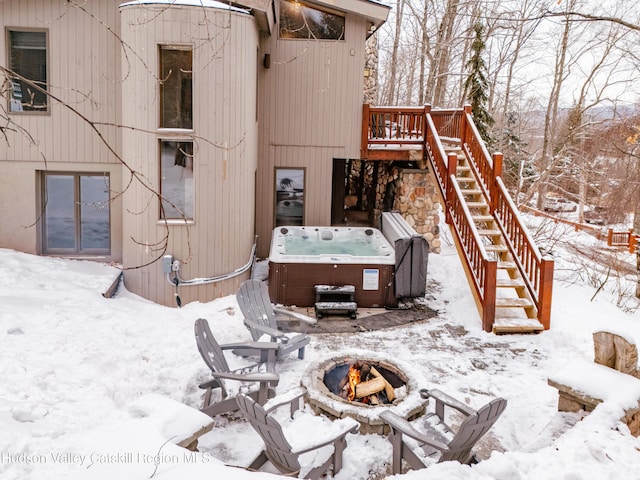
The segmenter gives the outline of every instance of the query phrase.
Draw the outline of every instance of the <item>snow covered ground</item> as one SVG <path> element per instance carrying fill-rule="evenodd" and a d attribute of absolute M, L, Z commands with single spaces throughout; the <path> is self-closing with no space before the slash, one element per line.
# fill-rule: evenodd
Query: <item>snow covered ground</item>
<path fill-rule="evenodd" d="M 192 303 L 178 309 L 156 305 L 120 288 L 112 300 L 101 296 L 117 273 L 115 268 L 95 263 L 34 256 L 0 248 L 0 340 L 0 475 L 1 479 L 122 478 L 130 479 L 239 478 L 274 478 L 266 473 L 252 473 L 226 465 L 248 465 L 262 445 L 257 435 L 244 420 L 217 417 L 212 431 L 201 438 L 199 456 L 185 456 L 183 450 L 167 442 L 174 420 L 157 396 L 198 408 L 203 400 L 197 384 L 208 378 L 208 372 L 197 351 L 193 333 L 194 319 L 206 317 L 220 343 L 249 339 L 233 296 L 206 303 Z M 594 249 L 596 239 L 567 230 L 561 243 L 556 233 L 545 241 L 556 262 L 551 330 L 535 335 L 496 336 L 482 332 L 477 312 L 456 253 L 450 243 L 444 242 L 442 254 L 429 257 L 428 293 L 423 302 L 440 313 L 436 318 L 394 329 L 353 334 L 314 334 L 303 362 L 292 355 L 277 365 L 281 378 L 277 391 L 283 393 L 298 385 L 307 365 L 337 352 L 384 351 L 414 370 L 428 388 L 438 388 L 476 407 L 499 395 L 509 400 L 507 409 L 480 446 L 481 463 L 469 467 L 450 462 L 396 477 L 404 479 L 601 479 L 636 478 L 640 469 L 640 443 L 619 420 L 623 411 L 616 401 L 601 405 L 589 416 L 557 413 L 557 391 L 547 384 L 547 377 L 572 360 L 593 360 L 592 332 L 606 327 L 640 340 L 640 312 L 633 296 L 635 276 L 615 277 L 616 270 L 597 266 L 574 252 Z M 383 479 L 390 472 L 391 447 L 385 437 L 374 435 L 350 435 L 339 480 Z M 612 256 L 627 267 L 636 259 L 621 250 Z M 530 218 L 536 231 L 543 220 Z M 607 284 L 597 289 L 609 271 Z"/>

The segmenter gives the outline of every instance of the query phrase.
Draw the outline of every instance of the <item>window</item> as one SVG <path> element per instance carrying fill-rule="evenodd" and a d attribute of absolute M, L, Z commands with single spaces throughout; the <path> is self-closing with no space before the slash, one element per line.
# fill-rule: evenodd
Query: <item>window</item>
<path fill-rule="evenodd" d="M 345 17 L 341 15 L 324 10 L 319 9 L 294 0 L 280 0 L 279 33 L 279 37 L 285 39 L 315 39 L 344 40 L 345 36 Z"/>
<path fill-rule="evenodd" d="M 101 174 L 45 173 L 43 184 L 43 203 L 44 208 L 43 249 L 44 253 L 79 254 L 110 254 L 110 214 L 109 191 L 109 176 Z"/>
<path fill-rule="evenodd" d="M 190 48 L 160 46 L 160 53 L 160 128 L 193 129 L 192 100 L 192 52 Z"/>
<path fill-rule="evenodd" d="M 47 112 L 48 106 L 47 95 L 37 88 L 47 91 L 47 35 L 45 31 L 25 31 L 9 30 L 7 34 L 9 50 L 9 69 L 21 77 L 10 77 L 11 87 L 9 110 L 13 112 L 27 112 L 31 111 L 42 112 Z"/>
<path fill-rule="evenodd" d="M 162 198 L 160 215 L 160 219 L 175 219 L 188 220 L 194 218 L 194 186 L 193 141 L 173 141 L 161 140 L 160 145 L 161 159 L 160 157 L 161 191 Z"/>
<path fill-rule="evenodd" d="M 304 201 L 305 179 L 305 168 L 275 168 L 275 226 L 288 225 L 304 225 Z"/>

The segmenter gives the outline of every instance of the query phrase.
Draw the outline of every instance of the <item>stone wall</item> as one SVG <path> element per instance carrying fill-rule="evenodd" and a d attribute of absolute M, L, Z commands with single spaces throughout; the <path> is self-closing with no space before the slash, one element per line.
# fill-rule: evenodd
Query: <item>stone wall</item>
<path fill-rule="evenodd" d="M 407 223 L 427 239 L 432 253 L 440 253 L 441 243 L 439 232 L 439 199 L 434 182 L 427 169 L 399 169 L 397 177 L 397 188 L 393 210 L 399 211 Z"/>
<path fill-rule="evenodd" d="M 378 167 L 376 186 L 376 196 L 375 207 L 373 211 L 373 225 L 380 225 L 381 212 L 393 210 L 400 212 L 408 224 L 418 233 L 423 235 L 429 243 L 431 253 L 440 253 L 441 246 L 439 220 L 440 200 L 436 188 L 435 180 L 427 168 L 406 168 L 394 166 L 389 162 L 376 162 Z"/>
<path fill-rule="evenodd" d="M 376 105 L 378 101 L 378 84 L 377 80 L 378 70 L 378 51 L 377 32 L 369 37 L 365 46 L 364 88 L 364 92 L 363 103 L 367 104 Z"/>

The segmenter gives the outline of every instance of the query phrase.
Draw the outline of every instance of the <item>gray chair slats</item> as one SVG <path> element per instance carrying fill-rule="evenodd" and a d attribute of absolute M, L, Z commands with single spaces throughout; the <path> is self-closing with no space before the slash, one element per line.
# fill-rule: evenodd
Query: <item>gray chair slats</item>
<path fill-rule="evenodd" d="M 220 414 L 235 412 L 238 408 L 235 398 L 228 398 L 227 381 L 238 382 L 242 385 L 250 386 L 254 389 L 247 394 L 263 405 L 270 398 L 275 396 L 274 388 L 278 383 L 279 377 L 275 372 L 275 356 L 278 348 L 276 344 L 265 342 L 255 342 L 247 344 L 230 344 L 220 345 L 215 338 L 211 331 L 207 320 L 200 318 L 195 321 L 194 327 L 196 342 L 199 353 L 210 370 L 213 379 L 198 386 L 206 391 L 201 411 L 213 417 Z M 262 362 L 239 369 L 231 370 L 223 352 L 237 348 L 252 348 L 260 358 Z M 212 402 L 212 392 L 215 388 L 220 390 L 220 401 Z M 256 371 L 263 364 L 266 371 Z"/>
<path fill-rule="evenodd" d="M 434 462 L 455 461 L 462 463 L 470 463 L 474 462 L 473 448 L 482 436 L 486 434 L 505 410 L 507 403 L 505 399 L 499 398 L 493 400 L 475 412 L 470 407 L 438 390 L 421 390 L 422 397 L 435 399 L 435 414 L 414 422 L 409 422 L 390 411 L 383 412 L 380 416 L 391 428 L 389 439 L 393 446 L 392 470 L 394 474 L 402 473 L 402 464 L 404 460 L 411 469 L 418 469 L 427 467 L 430 462 L 423 460 L 428 457 Z M 455 408 L 466 417 L 455 432 L 445 423 L 445 407 Z M 422 455 L 418 455 L 414 452 L 412 442 L 407 442 L 407 438 L 412 439 L 420 445 L 423 451 Z"/>
<path fill-rule="evenodd" d="M 299 476 L 303 468 L 300 463 L 300 456 L 304 453 L 321 448 L 327 445 L 333 445 L 333 451 L 329 458 L 319 466 L 307 466 L 308 471 L 304 478 L 315 480 L 320 478 L 330 470 L 334 475 L 339 472 L 342 466 L 342 456 L 347 444 L 345 436 L 349 433 L 355 433 L 358 428 L 357 423 L 351 419 L 338 420 L 344 428 L 331 438 L 301 450 L 295 451 L 285 436 L 281 424 L 271 415 L 274 409 L 288 403 L 277 404 L 273 409 L 267 410 L 248 396 L 239 393 L 236 398 L 239 408 L 264 442 L 264 448 L 248 468 L 258 471 L 265 463 L 269 462 L 283 474 L 289 476 Z M 291 402 L 299 401 L 299 397 L 294 397 Z"/>
<path fill-rule="evenodd" d="M 316 319 L 307 316 L 281 309 L 276 309 L 271 302 L 267 285 L 261 281 L 252 279 L 243 282 L 236 295 L 237 302 L 244 317 L 245 326 L 249 329 L 253 340 L 257 341 L 265 335 L 271 336 L 271 341 L 278 343 L 277 360 L 297 350 L 299 359 L 304 359 L 305 347 L 311 340 L 307 334 L 289 335 L 279 330 L 277 323 L 277 315 L 283 315 L 289 318 L 297 320 L 308 325 L 316 324 Z M 246 349 L 242 351 L 239 349 L 234 352 L 241 355 L 250 355 L 256 353 Z"/>

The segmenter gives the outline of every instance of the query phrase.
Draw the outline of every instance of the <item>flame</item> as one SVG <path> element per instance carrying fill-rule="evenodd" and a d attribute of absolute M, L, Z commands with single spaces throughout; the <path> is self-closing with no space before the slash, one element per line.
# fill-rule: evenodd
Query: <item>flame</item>
<path fill-rule="evenodd" d="M 355 399 L 356 391 L 356 385 L 361 382 L 361 373 L 359 365 L 357 363 L 350 366 L 348 373 L 348 400 L 352 401 Z"/>

